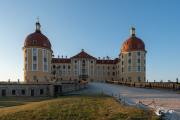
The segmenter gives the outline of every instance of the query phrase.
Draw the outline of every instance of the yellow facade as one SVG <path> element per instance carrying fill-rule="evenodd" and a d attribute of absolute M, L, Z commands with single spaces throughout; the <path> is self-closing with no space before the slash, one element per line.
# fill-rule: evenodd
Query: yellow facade
<path fill-rule="evenodd" d="M 36 82 L 40 83 L 49 82 L 51 81 L 51 65 L 52 55 L 52 51 L 48 49 L 44 48 L 34 47 L 29 47 L 27 48 L 23 48 L 24 56 L 24 78 L 25 82 L 32 83 Z M 35 70 L 33 70 L 33 54 L 32 52 L 33 48 L 36 48 L 37 50 L 37 69 Z M 48 70 L 46 71 L 43 70 L 43 50 L 45 50 L 47 55 L 47 62 Z"/>

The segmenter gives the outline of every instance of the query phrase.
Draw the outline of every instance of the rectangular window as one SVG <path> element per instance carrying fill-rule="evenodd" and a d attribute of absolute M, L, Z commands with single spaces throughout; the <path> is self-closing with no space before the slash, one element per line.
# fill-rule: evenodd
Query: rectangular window
<path fill-rule="evenodd" d="M 140 72 L 140 66 L 138 66 L 138 72 Z"/>
<path fill-rule="evenodd" d="M 25 90 L 23 88 L 21 91 L 22 96 L 23 95 L 25 95 Z"/>
<path fill-rule="evenodd" d="M 128 77 L 128 81 L 131 82 L 131 77 Z"/>
<path fill-rule="evenodd" d="M 33 56 L 36 56 L 37 54 L 37 48 L 33 48 Z"/>
<path fill-rule="evenodd" d="M 47 58 L 45 56 L 44 58 L 44 63 L 48 62 L 47 61 Z"/>
<path fill-rule="evenodd" d="M 140 56 L 140 52 L 137 52 L 137 56 Z"/>
<path fill-rule="evenodd" d="M 34 89 L 31 89 L 31 93 L 30 91 L 31 96 L 34 96 Z"/>
<path fill-rule="evenodd" d="M 43 95 L 44 94 L 44 90 L 42 89 L 40 89 L 40 95 Z"/>
<path fill-rule="evenodd" d="M 2 96 L 6 96 L 6 89 L 2 89 L 1 94 Z"/>
<path fill-rule="evenodd" d="M 27 70 L 27 64 L 25 64 L 25 70 Z"/>
<path fill-rule="evenodd" d="M 113 72 L 112 75 L 115 76 L 115 72 Z"/>
<path fill-rule="evenodd" d="M 74 74 L 77 75 L 77 71 L 74 71 Z"/>
<path fill-rule="evenodd" d="M 16 95 L 16 90 L 12 90 L 12 95 Z"/>
<path fill-rule="evenodd" d="M 129 58 L 131 55 L 131 53 L 128 53 Z"/>
<path fill-rule="evenodd" d="M 48 72 L 48 54 L 46 50 L 44 48 L 43 51 L 43 60 L 42 58 L 43 62 L 43 71 Z"/>
<path fill-rule="evenodd" d="M 85 74 L 85 69 L 82 69 L 82 74 Z"/>
<path fill-rule="evenodd" d="M 131 59 L 130 60 L 129 58 L 128 63 L 131 64 Z"/>
<path fill-rule="evenodd" d="M 33 80 L 37 80 L 37 77 L 35 76 L 33 76 Z"/>
<path fill-rule="evenodd" d="M 131 66 L 128 66 L 128 72 L 131 72 Z"/>
<path fill-rule="evenodd" d="M 38 58 L 37 60 L 38 49 L 36 48 L 32 48 L 32 61 L 33 65 L 32 66 L 32 70 L 35 71 L 39 68 L 37 68 Z"/>
<path fill-rule="evenodd" d="M 138 82 L 141 82 L 141 78 L 142 77 L 138 76 Z"/>
<path fill-rule="evenodd" d="M 77 69 L 77 65 L 75 65 L 74 68 Z"/>
<path fill-rule="evenodd" d="M 37 69 L 37 64 L 33 64 L 33 71 L 36 71 Z"/>
<path fill-rule="evenodd" d="M 27 55 L 25 58 L 25 62 L 27 62 Z"/>
<path fill-rule="evenodd" d="M 137 63 L 140 63 L 140 59 L 136 60 L 139 62 Z"/>
<path fill-rule="evenodd" d="M 33 61 L 36 62 L 37 60 L 37 56 L 33 56 Z"/>
<path fill-rule="evenodd" d="M 48 71 L 47 64 L 44 64 L 44 71 Z"/>
<path fill-rule="evenodd" d="M 26 49 L 25 54 L 26 54 L 25 57 L 25 70 L 28 70 L 28 49 Z"/>

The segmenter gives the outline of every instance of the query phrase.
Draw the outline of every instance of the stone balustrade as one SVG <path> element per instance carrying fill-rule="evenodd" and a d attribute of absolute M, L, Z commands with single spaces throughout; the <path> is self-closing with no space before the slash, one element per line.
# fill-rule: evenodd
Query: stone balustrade
<path fill-rule="evenodd" d="M 172 82 L 129 82 L 115 81 L 106 81 L 107 83 L 118 84 L 124 85 L 132 87 L 136 87 L 147 88 L 156 88 L 169 89 L 176 90 L 180 90 L 180 83 Z"/>

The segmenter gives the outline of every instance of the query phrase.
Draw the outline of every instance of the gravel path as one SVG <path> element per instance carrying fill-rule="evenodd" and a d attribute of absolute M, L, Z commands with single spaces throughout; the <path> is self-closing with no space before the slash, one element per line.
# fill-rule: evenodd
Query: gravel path
<path fill-rule="evenodd" d="M 137 88 L 125 86 L 112 84 L 103 83 L 91 82 L 93 83 L 89 83 L 86 89 L 79 91 L 73 92 L 76 94 L 93 94 L 102 93 L 119 97 L 120 96 L 127 102 L 130 104 L 134 104 L 139 103 L 139 101 L 147 105 L 153 102 L 153 100 L 155 104 L 154 104 L 148 105 L 153 108 L 157 106 L 163 107 L 164 108 L 168 110 L 170 109 L 175 110 L 179 115 L 180 111 L 180 94 L 178 94 L 174 91 L 166 90 L 153 89 L 141 88 Z"/>

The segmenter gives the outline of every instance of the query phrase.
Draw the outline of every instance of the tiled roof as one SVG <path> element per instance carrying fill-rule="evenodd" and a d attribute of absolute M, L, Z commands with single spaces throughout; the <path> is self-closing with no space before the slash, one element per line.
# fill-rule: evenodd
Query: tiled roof
<path fill-rule="evenodd" d="M 96 58 L 90 55 L 83 50 L 81 52 L 76 55 L 70 58 L 85 58 L 96 59 Z"/>
<path fill-rule="evenodd" d="M 71 63 L 71 59 L 67 58 L 52 58 L 52 63 Z"/>
<path fill-rule="evenodd" d="M 118 62 L 118 58 L 117 58 L 113 60 L 97 60 L 96 63 L 99 64 L 116 64 Z"/>
<path fill-rule="evenodd" d="M 51 49 L 51 44 L 47 37 L 40 32 L 35 32 L 27 36 L 25 40 L 24 47 L 35 46 L 42 47 L 46 48 Z"/>
<path fill-rule="evenodd" d="M 123 44 L 122 49 L 121 47 L 121 52 L 125 52 L 138 51 L 145 51 L 145 45 L 143 41 L 135 36 L 132 36 L 126 40 Z"/>

